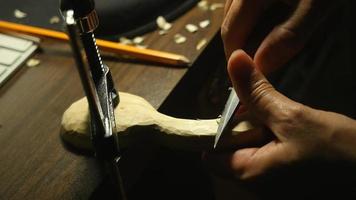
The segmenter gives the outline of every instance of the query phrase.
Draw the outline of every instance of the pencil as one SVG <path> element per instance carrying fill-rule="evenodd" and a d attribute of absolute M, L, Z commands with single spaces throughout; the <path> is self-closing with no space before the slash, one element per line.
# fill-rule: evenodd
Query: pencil
<path fill-rule="evenodd" d="M 166 64 L 176 66 L 189 66 L 190 62 L 189 59 L 182 55 L 175 54 L 166 52 L 148 49 L 137 48 L 137 47 L 121 44 L 117 42 L 113 42 L 105 40 L 97 39 L 96 41 L 99 48 L 105 51 L 121 54 L 129 56 L 146 61 L 148 61 L 162 64 Z M 45 37 L 64 41 L 68 41 L 69 39 L 65 33 L 57 31 L 25 25 L 9 22 L 4 21 L 0 20 L 0 29 L 10 31 L 25 33 L 41 37 Z"/>

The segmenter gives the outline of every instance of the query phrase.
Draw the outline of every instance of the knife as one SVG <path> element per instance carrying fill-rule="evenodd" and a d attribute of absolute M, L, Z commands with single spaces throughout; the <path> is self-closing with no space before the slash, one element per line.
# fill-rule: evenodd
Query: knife
<path fill-rule="evenodd" d="M 230 127 L 232 126 L 234 120 L 234 116 L 240 105 L 240 101 L 234 89 L 232 88 L 229 89 L 231 90 L 227 101 L 224 108 L 219 124 L 215 138 L 214 145 L 214 149 L 218 146 L 219 142 L 223 138 L 224 134 L 226 134 L 230 128 L 232 129 L 234 127 Z"/>

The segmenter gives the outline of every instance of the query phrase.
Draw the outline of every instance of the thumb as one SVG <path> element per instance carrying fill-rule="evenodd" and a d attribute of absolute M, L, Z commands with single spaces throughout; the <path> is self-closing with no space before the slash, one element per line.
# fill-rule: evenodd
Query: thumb
<path fill-rule="evenodd" d="M 243 50 L 236 50 L 230 57 L 228 64 L 228 70 L 230 78 L 237 94 L 241 102 L 245 106 L 249 109 L 254 108 L 253 112 L 258 111 L 258 115 L 264 114 L 263 116 L 270 113 L 270 111 L 274 109 L 276 98 L 277 97 L 281 96 L 273 87 L 267 80 L 260 71 L 259 72 L 250 56 L 246 54 Z"/>
<path fill-rule="evenodd" d="M 228 70 L 230 78 L 237 94 L 241 102 L 244 106 L 253 116 L 256 119 L 262 124 L 269 128 L 277 137 L 279 137 L 280 129 L 284 124 L 289 122 L 289 119 L 292 119 L 300 113 L 301 108 L 301 104 L 294 102 L 277 91 L 273 87 L 255 65 L 251 58 L 242 50 L 236 50 L 231 56 L 228 62 Z"/>
<path fill-rule="evenodd" d="M 253 93 L 257 86 L 262 84 L 267 86 L 271 86 L 270 85 L 261 73 L 256 70 L 255 64 L 249 55 L 248 55 L 242 50 L 237 50 L 232 53 L 229 59 L 228 64 L 228 72 L 233 85 L 239 97 L 243 104 L 247 104 L 253 96 L 252 92 Z"/>
<path fill-rule="evenodd" d="M 262 174 L 274 168 L 291 162 L 297 159 L 298 153 L 296 146 L 291 142 L 287 141 L 291 138 L 284 134 L 291 132 L 296 125 L 293 119 L 299 119 L 301 110 L 301 105 L 289 99 L 274 89 L 261 72 L 257 68 L 251 58 L 243 50 L 236 50 L 231 56 L 228 63 L 228 71 L 234 87 L 242 103 L 253 116 L 256 119 L 263 125 L 267 127 L 277 138 L 261 147 L 244 148 L 236 151 L 230 158 L 230 166 L 239 178 L 244 179 L 248 179 Z"/>

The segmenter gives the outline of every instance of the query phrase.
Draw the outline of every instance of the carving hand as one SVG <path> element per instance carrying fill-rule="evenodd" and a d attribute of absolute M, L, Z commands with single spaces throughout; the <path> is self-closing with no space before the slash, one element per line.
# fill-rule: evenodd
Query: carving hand
<path fill-rule="evenodd" d="M 229 60 L 228 67 L 229 74 L 238 95 L 244 106 L 245 112 L 241 115 L 246 115 L 256 121 L 264 127 L 264 133 L 255 135 L 254 141 L 260 141 L 262 137 L 266 138 L 266 135 L 273 133 L 273 138 L 259 146 L 252 145 L 252 143 L 256 144 L 251 139 L 233 152 L 223 153 L 211 153 L 206 155 L 205 159 L 211 164 L 213 169 L 223 170 L 225 173 L 232 174 L 241 179 L 249 179 L 264 174 L 272 169 L 288 165 L 308 159 L 342 159 L 356 161 L 356 121 L 340 114 L 318 110 L 314 109 L 293 101 L 275 90 L 258 69 L 253 61 L 246 53 L 241 50 L 237 50 L 231 56 Z"/>

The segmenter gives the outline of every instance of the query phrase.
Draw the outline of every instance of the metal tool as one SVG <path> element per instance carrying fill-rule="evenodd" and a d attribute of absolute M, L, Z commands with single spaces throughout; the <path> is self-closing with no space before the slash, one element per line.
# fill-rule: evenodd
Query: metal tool
<path fill-rule="evenodd" d="M 93 32 L 98 25 L 98 18 L 95 11 L 93 0 L 61 0 L 61 11 L 64 18 L 73 53 L 81 80 L 89 105 L 91 123 L 90 125 L 91 137 L 95 152 L 97 158 L 105 163 L 107 169 L 113 179 L 115 186 L 115 190 L 119 199 L 125 200 L 126 198 L 118 163 L 121 156 L 117 135 L 113 133 L 115 125 L 114 107 L 118 105 L 119 101 L 119 97 L 115 89 L 109 69 L 106 65 L 103 64 L 98 50 Z"/>
<path fill-rule="evenodd" d="M 234 116 L 236 112 L 239 107 L 240 103 L 239 99 L 234 89 L 232 88 L 230 88 L 231 91 L 226 104 L 225 105 L 219 124 L 216 136 L 215 137 L 214 145 L 214 149 L 218 146 L 219 142 L 223 136 L 228 130 L 234 128 L 232 127 L 234 120 Z"/>

